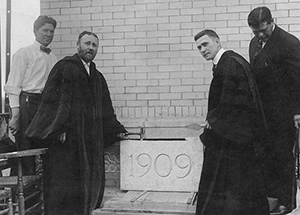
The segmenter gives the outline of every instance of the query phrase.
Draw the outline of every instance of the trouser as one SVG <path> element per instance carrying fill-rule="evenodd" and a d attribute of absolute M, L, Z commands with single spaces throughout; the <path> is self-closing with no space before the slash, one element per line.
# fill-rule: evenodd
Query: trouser
<path fill-rule="evenodd" d="M 271 142 L 273 149 L 273 155 L 270 160 L 266 164 L 266 178 L 269 197 L 273 197 L 278 198 L 279 204 L 284 205 L 291 210 L 296 206 L 290 203 L 295 202 L 296 196 L 296 189 L 292 189 L 295 185 L 295 161 L 293 157 L 293 147 L 295 139 L 295 133 L 294 129 L 282 128 L 281 126 L 281 131 L 276 133 L 271 131 Z"/>
<path fill-rule="evenodd" d="M 32 143 L 29 139 L 25 138 L 25 132 L 32 120 L 34 116 L 37 111 L 41 98 L 41 94 L 31 93 L 29 93 L 22 91 L 20 95 L 20 103 L 19 122 L 20 124 L 19 129 L 16 136 L 16 141 L 18 149 L 19 150 L 26 150 L 34 148 L 33 141 Z M 35 165 L 35 158 L 33 157 L 25 157 L 27 158 L 23 158 L 22 164 L 23 168 L 23 174 L 25 175 L 34 174 L 36 168 Z"/>

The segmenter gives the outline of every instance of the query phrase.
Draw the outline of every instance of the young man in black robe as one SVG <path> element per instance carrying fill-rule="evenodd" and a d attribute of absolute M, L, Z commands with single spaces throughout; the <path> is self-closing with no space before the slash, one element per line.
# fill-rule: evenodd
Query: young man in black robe
<path fill-rule="evenodd" d="M 219 37 L 213 30 L 203 30 L 194 37 L 198 48 L 202 56 L 207 60 L 212 60 L 213 64 L 213 78 L 210 86 L 208 102 L 208 111 L 203 133 L 200 137 L 205 147 L 203 167 L 199 187 L 196 215 L 265 215 L 269 214 L 269 209 L 267 197 L 264 193 L 264 186 L 261 179 L 262 172 L 260 160 L 264 153 L 265 146 L 256 141 L 255 134 L 258 131 L 264 131 L 257 127 L 259 118 L 260 108 L 256 87 L 250 71 L 249 63 L 240 55 L 232 51 L 222 49 Z"/>
<path fill-rule="evenodd" d="M 119 122 L 115 116 L 107 84 L 103 76 L 97 69 L 93 60 L 97 53 L 99 42 L 98 36 L 91 32 L 84 31 L 79 35 L 77 45 L 77 53 L 72 56 L 65 57 L 56 64 L 51 71 L 42 95 L 42 103 L 26 132 L 27 137 L 37 140 L 36 143 L 38 147 L 48 147 L 48 158 L 45 159 L 44 171 L 45 185 L 46 215 L 90 215 L 95 208 L 100 206 L 103 197 L 105 180 L 104 163 L 104 147 L 109 145 L 117 141 L 126 134 L 126 130 Z"/>

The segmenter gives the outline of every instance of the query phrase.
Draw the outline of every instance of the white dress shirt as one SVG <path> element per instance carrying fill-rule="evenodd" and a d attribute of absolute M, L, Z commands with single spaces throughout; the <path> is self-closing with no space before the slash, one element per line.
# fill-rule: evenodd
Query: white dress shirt
<path fill-rule="evenodd" d="M 19 96 L 22 90 L 29 93 L 41 93 L 44 87 L 50 71 L 54 65 L 57 61 L 56 56 L 51 52 L 48 54 L 40 50 L 41 44 L 36 41 L 31 45 L 27 46 L 20 49 L 13 55 L 12 62 L 11 70 L 8 77 L 8 80 L 4 87 L 5 92 L 9 95 L 10 108 L 19 107 Z"/>
<path fill-rule="evenodd" d="M 90 62 L 86 63 L 82 58 L 81 60 L 83 63 L 86 70 L 88 74 L 89 76 L 90 74 Z"/>
<path fill-rule="evenodd" d="M 212 62 L 216 67 L 221 57 L 226 50 L 223 48 L 221 48 L 212 61 Z"/>

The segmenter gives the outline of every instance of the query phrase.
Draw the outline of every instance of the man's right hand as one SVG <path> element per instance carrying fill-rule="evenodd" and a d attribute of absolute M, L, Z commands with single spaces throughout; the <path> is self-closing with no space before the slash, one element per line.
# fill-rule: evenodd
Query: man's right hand
<path fill-rule="evenodd" d="M 206 121 L 202 124 L 201 125 L 202 128 L 211 129 L 211 127 L 208 122 L 209 121 Z"/>
<path fill-rule="evenodd" d="M 19 129 L 19 107 L 13 107 L 15 108 L 11 108 L 12 116 L 9 122 L 9 128 L 12 134 L 15 135 L 16 135 L 16 134 Z"/>

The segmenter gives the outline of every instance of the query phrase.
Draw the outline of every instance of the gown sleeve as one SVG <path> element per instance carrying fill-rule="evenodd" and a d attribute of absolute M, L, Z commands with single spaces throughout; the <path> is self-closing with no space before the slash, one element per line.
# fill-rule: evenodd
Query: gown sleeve
<path fill-rule="evenodd" d="M 70 107 L 73 89 L 72 88 L 70 71 L 67 64 L 62 61 L 54 66 L 50 73 L 42 95 L 42 99 L 41 104 L 31 123 L 27 129 L 25 135 L 30 138 L 41 139 L 45 139 L 49 137 L 54 136 L 59 133 L 63 133 L 67 129 L 68 125 L 68 120 L 70 112 Z"/>

